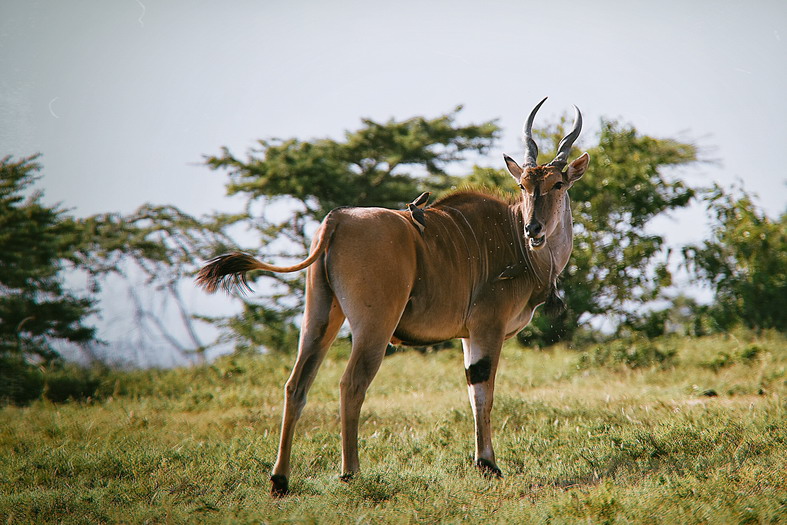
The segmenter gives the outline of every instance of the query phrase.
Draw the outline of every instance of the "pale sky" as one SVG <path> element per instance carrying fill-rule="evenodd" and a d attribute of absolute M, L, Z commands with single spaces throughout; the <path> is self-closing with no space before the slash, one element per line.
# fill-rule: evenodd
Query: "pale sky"
<path fill-rule="evenodd" d="M 579 105 L 586 119 L 585 139 L 591 142 L 600 116 L 623 119 L 647 134 L 696 140 L 720 166 L 703 166 L 704 179 L 728 183 L 740 176 L 771 214 L 782 212 L 787 204 L 782 152 L 787 136 L 787 1 L 602 2 L 458 1 L 444 2 L 311 1 L 201 2 L 138 0 L 55 1 L 5 0 L 0 8 L 0 152 L 17 156 L 42 152 L 47 200 L 60 201 L 80 214 L 131 210 L 144 202 L 171 203 L 196 213 L 230 205 L 221 199 L 225 177 L 198 165 L 203 155 L 217 153 L 223 144 L 242 154 L 262 137 L 340 137 L 344 130 L 358 128 L 361 117 L 403 119 L 415 115 L 436 116 L 464 103 L 463 121 L 498 119 L 505 132 L 498 151 L 489 152 L 488 164 L 499 165 L 502 150 L 521 157 L 520 126 L 530 108 L 545 95 L 551 98 L 540 114 L 541 123 Z"/>
<path fill-rule="evenodd" d="M 528 112 L 543 96 L 549 96 L 536 124 L 552 121 L 576 104 L 585 116 L 584 140 L 592 144 L 600 117 L 618 118 L 648 135 L 696 141 L 706 158 L 717 162 L 683 172 L 690 184 L 731 183 L 740 178 L 772 217 L 786 210 L 787 190 L 783 156 L 787 133 L 787 2 L 781 1 L 478 1 L 246 1 L 232 2 L 125 0 L 3 0 L 0 10 L 0 155 L 26 156 L 41 151 L 46 202 L 61 202 L 76 215 L 115 211 L 130 212 L 142 203 L 173 204 L 195 214 L 238 209 L 241 201 L 224 198 L 225 175 L 200 165 L 203 155 L 216 154 L 224 144 L 241 155 L 261 137 L 340 138 L 344 130 L 356 129 L 364 116 L 379 120 L 440 115 L 463 103 L 462 123 L 498 119 L 505 133 L 497 148 L 480 163 L 500 167 L 503 151 L 521 159 L 520 128 Z M 679 240 L 699 240 L 704 229 L 699 210 L 656 225 Z"/>

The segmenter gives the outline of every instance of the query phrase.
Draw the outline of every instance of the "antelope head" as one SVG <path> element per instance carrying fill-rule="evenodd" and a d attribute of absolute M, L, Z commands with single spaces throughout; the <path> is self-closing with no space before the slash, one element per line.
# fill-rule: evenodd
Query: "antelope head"
<path fill-rule="evenodd" d="M 546 99 L 545 97 L 531 112 L 523 128 L 523 136 L 526 148 L 524 164 L 521 166 L 509 156 L 504 155 L 507 168 L 518 184 L 522 193 L 522 209 L 524 220 L 524 234 L 529 246 L 533 250 L 538 250 L 544 247 L 548 239 L 561 223 L 569 205 L 567 190 L 584 174 L 589 162 L 589 156 L 586 152 L 569 164 L 568 157 L 573 144 L 580 134 L 582 123 L 582 115 L 575 105 L 575 117 L 572 129 L 559 143 L 557 155 L 552 161 L 544 165 L 537 165 L 538 148 L 532 137 L 532 124 L 537 112 Z"/>

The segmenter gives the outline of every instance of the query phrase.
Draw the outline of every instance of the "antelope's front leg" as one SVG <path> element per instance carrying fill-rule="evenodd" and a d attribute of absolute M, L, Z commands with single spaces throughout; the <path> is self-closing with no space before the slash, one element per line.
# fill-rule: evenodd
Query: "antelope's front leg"
<path fill-rule="evenodd" d="M 502 337 L 485 338 L 481 339 L 475 338 L 471 335 L 470 339 L 462 339 L 465 370 L 469 397 L 475 421 L 475 466 L 481 470 L 484 475 L 491 477 L 502 477 L 502 471 L 497 467 L 492 443 L 491 412 L 493 404 L 495 375 L 502 345 Z"/>

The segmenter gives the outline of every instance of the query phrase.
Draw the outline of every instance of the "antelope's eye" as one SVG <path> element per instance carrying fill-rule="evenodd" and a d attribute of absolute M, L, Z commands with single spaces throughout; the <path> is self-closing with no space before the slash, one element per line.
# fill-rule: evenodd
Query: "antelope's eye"
<path fill-rule="evenodd" d="M 553 187 L 553 189 L 558 190 L 562 189 L 564 187 L 564 183 L 562 182 L 557 182 Z"/>

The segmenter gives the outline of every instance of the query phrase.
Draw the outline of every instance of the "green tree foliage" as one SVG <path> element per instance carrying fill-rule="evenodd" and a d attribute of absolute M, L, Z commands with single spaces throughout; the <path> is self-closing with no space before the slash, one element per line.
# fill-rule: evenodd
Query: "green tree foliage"
<path fill-rule="evenodd" d="M 708 210 L 714 219 L 710 238 L 701 244 L 688 246 L 683 249 L 685 260 L 695 276 L 707 283 L 714 290 L 714 301 L 706 310 L 712 319 L 724 330 L 742 322 L 747 327 L 760 329 L 771 328 L 787 332 L 787 212 L 776 220 L 772 220 L 756 207 L 751 196 L 744 192 L 739 196 L 727 193 L 716 185 L 707 195 Z"/>
<path fill-rule="evenodd" d="M 41 395 L 44 385 L 43 373 L 35 365 L 46 365 L 57 361 L 58 356 L 51 344 L 58 339 L 83 344 L 95 337 L 94 329 L 85 324 L 85 318 L 93 312 L 94 303 L 92 299 L 75 295 L 64 287 L 62 273 L 67 260 L 72 258 L 79 238 L 77 225 L 58 207 L 48 207 L 41 202 L 42 193 L 28 191 L 38 178 L 37 173 L 40 169 L 35 156 L 16 160 L 7 155 L 0 162 L 0 400 L 8 399 L 21 404 Z"/>
<path fill-rule="evenodd" d="M 94 329 L 85 325 L 84 320 L 93 310 L 93 300 L 76 296 L 64 288 L 61 271 L 65 261 L 72 260 L 79 241 L 79 227 L 61 208 L 42 205 L 40 191 L 25 196 L 26 191 L 38 178 L 36 174 L 40 169 L 35 156 L 16 160 L 6 156 L 0 162 L 0 289 L 0 356 L 31 357 L 46 361 L 57 357 L 49 342 L 58 339 L 81 343 L 94 339 Z"/>
<path fill-rule="evenodd" d="M 320 139 L 305 143 L 296 139 L 258 141 L 260 148 L 251 150 L 245 160 L 239 160 L 224 147 L 221 155 L 207 158 L 207 164 L 214 169 L 226 169 L 230 173 L 229 194 L 245 193 L 250 201 L 264 198 L 268 202 L 285 197 L 295 199 L 302 204 L 303 210 L 298 216 L 321 220 L 331 209 L 341 206 L 368 206 L 399 207 L 423 190 L 438 191 L 456 185 L 457 179 L 446 172 L 447 165 L 464 159 L 467 152 L 485 153 L 500 131 L 494 122 L 463 126 L 457 125 L 455 121 L 461 106 L 453 112 L 431 120 L 421 117 L 400 121 L 390 120 L 383 124 L 365 118 L 360 130 L 345 133 L 344 140 Z"/>
<path fill-rule="evenodd" d="M 246 213 L 234 219 L 254 229 L 260 244 L 250 250 L 267 260 L 288 257 L 301 258 L 307 253 L 312 232 L 330 210 L 340 206 L 377 206 L 400 208 L 423 191 L 441 192 L 458 184 L 459 178 L 450 174 L 448 168 L 473 153 L 485 153 L 497 137 L 500 129 L 492 121 L 464 126 L 456 123 L 459 107 L 450 113 L 433 119 L 418 117 L 402 121 L 390 120 L 382 124 L 365 118 L 361 128 L 345 134 L 343 140 L 319 139 L 311 141 L 290 140 L 263 140 L 242 160 L 224 148 L 219 156 L 207 157 L 206 162 L 211 168 L 229 172 L 228 194 L 244 194 L 247 198 Z M 297 333 L 294 317 L 302 310 L 303 292 L 303 275 L 263 273 L 267 282 L 260 288 L 261 298 L 245 303 L 244 311 L 236 317 L 221 322 L 244 342 L 241 346 L 268 345 L 272 349 L 291 349 Z M 276 206 L 283 203 L 288 206 L 284 212 Z"/>

